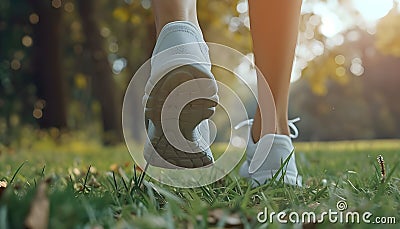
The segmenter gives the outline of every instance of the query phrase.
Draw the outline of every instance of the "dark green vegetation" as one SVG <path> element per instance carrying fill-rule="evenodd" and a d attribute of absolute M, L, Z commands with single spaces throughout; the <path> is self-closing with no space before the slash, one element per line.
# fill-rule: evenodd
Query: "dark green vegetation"
<path fill-rule="evenodd" d="M 269 211 L 294 211 L 298 212 L 313 211 L 318 214 L 329 209 L 337 210 L 336 203 L 340 200 L 345 200 L 348 206 L 348 211 L 371 212 L 374 216 L 395 216 L 398 223 L 400 214 L 400 171 L 398 167 L 400 160 L 400 141 L 371 141 L 316 143 L 298 143 L 296 156 L 300 171 L 303 176 L 303 188 L 296 188 L 284 185 L 279 181 L 274 184 L 268 184 L 252 190 L 246 181 L 240 178 L 235 171 L 220 181 L 204 187 L 191 189 L 182 189 L 165 186 L 145 176 L 140 186 L 141 170 L 135 168 L 129 154 L 124 146 L 103 148 L 97 143 L 71 137 L 66 138 L 58 145 L 45 137 L 43 141 L 22 150 L 1 149 L 0 160 L 0 180 L 8 181 L 8 186 L 2 194 L 0 209 L 0 228 L 21 228 L 38 191 L 38 186 L 44 183 L 47 190 L 43 192 L 50 202 L 48 221 L 50 228 L 188 228 L 223 227 L 255 228 L 268 226 L 257 222 L 257 213 L 267 207 Z M 355 224 L 325 224 L 317 225 L 318 228 L 345 227 L 363 228 L 375 225 Z M 376 159 L 379 154 L 383 155 L 385 161 L 387 176 L 385 181 L 381 182 L 380 167 Z M 284 225 L 274 222 L 270 228 L 279 228 Z M 398 225 L 385 225 L 396 229 Z"/>
<path fill-rule="evenodd" d="M 21 136 L 20 130 L 27 125 L 37 128 L 57 128 L 61 130 L 86 130 L 93 125 L 97 127 L 95 134 L 101 136 L 104 143 L 117 144 L 122 140 L 120 123 L 122 99 L 131 77 L 150 56 L 155 42 L 155 28 L 149 0 L 88 0 L 84 1 L 70 0 L 1 0 L 0 5 L 0 144 L 9 145 Z M 400 15 L 398 5 L 393 5 L 393 10 L 377 22 L 377 26 L 372 26 L 362 18 L 349 0 L 335 1 L 308 0 L 303 2 L 304 10 L 300 20 L 298 50 L 294 78 L 301 77 L 292 87 L 290 118 L 301 115 L 302 120 L 299 124 L 301 130 L 300 141 L 389 138 L 399 138 L 400 118 L 400 108 L 397 104 L 399 79 L 400 36 L 399 31 Z M 248 14 L 243 0 L 198 0 L 198 16 L 206 41 L 227 45 L 247 55 L 252 53 L 250 32 L 248 26 Z M 230 86 L 237 93 L 243 90 L 233 78 L 232 74 L 215 70 L 216 79 Z M 333 36 L 326 36 L 321 28 L 336 28 L 343 24 L 349 24 Z M 247 101 L 250 93 L 242 101 L 254 112 L 256 105 Z M 134 106 L 140 107 L 141 101 L 140 97 L 131 99 Z M 142 109 L 136 109 L 133 117 L 140 120 Z M 242 75 L 252 77 L 245 65 Z M 232 66 L 241 64 L 241 60 L 231 59 Z M 138 129 L 142 123 L 134 122 L 133 129 Z M 218 58 L 227 58 L 224 53 L 218 53 Z M 322 13 L 321 8 L 329 10 L 330 14 Z M 134 138 L 139 141 L 141 136 L 137 134 Z"/>

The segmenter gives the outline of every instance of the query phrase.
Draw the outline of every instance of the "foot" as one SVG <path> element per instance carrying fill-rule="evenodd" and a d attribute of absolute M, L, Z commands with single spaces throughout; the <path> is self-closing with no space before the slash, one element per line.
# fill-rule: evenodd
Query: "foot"
<path fill-rule="evenodd" d="M 246 152 L 246 160 L 241 166 L 239 172 L 240 176 L 247 178 L 252 180 L 252 187 L 264 184 L 276 176 L 276 181 L 282 179 L 287 184 L 298 186 L 302 186 L 302 181 L 301 176 L 299 176 L 295 161 L 294 147 L 289 136 L 276 134 L 270 134 L 264 135 L 256 144 L 253 140 L 250 134 Z M 297 129 L 294 127 L 293 120 L 290 125 L 294 130 L 294 131 L 297 136 Z M 252 121 L 250 120 L 244 125 L 252 126 Z M 238 124 L 237 128 L 240 128 Z"/>
<path fill-rule="evenodd" d="M 211 66 L 207 46 L 203 39 L 201 30 L 190 22 L 181 21 L 170 23 L 164 26 L 158 38 L 151 61 L 151 74 L 146 86 L 143 101 L 145 105 L 145 117 L 147 124 L 148 140 L 145 145 L 144 152 L 144 158 L 151 165 L 164 168 L 196 168 L 212 164 L 214 160 L 210 148 L 208 118 L 214 114 L 215 107 L 218 103 L 217 86 L 215 79 L 211 71 Z M 192 101 L 187 98 L 199 98 Z"/>

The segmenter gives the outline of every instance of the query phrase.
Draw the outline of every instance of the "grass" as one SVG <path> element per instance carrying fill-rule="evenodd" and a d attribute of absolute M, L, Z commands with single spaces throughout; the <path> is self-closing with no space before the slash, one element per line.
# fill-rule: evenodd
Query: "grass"
<path fill-rule="evenodd" d="M 170 187 L 151 180 L 146 175 L 141 183 L 141 171 L 136 169 L 125 146 L 103 147 L 96 141 L 83 135 L 67 136 L 56 142 L 47 134 L 7 148 L 0 146 L 0 180 L 8 181 L 8 186 L 1 195 L 0 204 L 0 228 L 24 228 L 24 223 L 36 197 L 40 184 L 45 184 L 47 190 L 45 194 L 49 202 L 48 228 L 228 228 L 289 228 L 297 226 L 292 224 L 268 223 L 259 223 L 256 215 L 267 207 L 268 211 L 303 212 L 313 211 L 317 214 L 330 210 L 338 211 L 336 205 L 339 200 L 347 201 L 347 211 L 358 212 L 372 212 L 372 220 L 377 216 L 395 216 L 398 223 L 400 219 L 400 167 L 400 141 L 365 141 L 318 143 L 296 143 L 296 158 L 299 170 L 303 177 L 303 188 L 297 188 L 285 185 L 280 181 L 252 189 L 247 181 L 239 177 L 236 170 L 223 179 L 210 185 L 198 188 L 186 189 Z M 325 223 L 316 225 L 307 223 L 302 227 L 333 228 L 352 227 L 356 228 L 375 227 L 375 224 L 331 224 L 326 217 Z M 383 155 L 388 176 L 385 181 L 381 181 L 380 168 L 376 158 L 379 154 Z M 389 228 L 398 228 L 398 224 L 384 225 Z"/>

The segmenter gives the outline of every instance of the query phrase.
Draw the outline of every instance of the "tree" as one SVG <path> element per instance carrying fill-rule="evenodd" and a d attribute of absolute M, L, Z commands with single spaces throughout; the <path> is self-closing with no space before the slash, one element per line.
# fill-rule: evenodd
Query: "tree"
<path fill-rule="evenodd" d="M 37 89 L 37 96 L 45 101 L 43 109 L 42 117 L 38 116 L 39 123 L 42 128 L 47 128 L 52 127 L 63 128 L 67 127 L 66 103 L 65 84 L 62 76 L 61 55 L 61 45 L 60 41 L 61 33 L 61 10 L 56 6 L 52 6 L 50 1 L 30 0 L 31 4 L 39 16 L 39 23 L 33 26 L 34 32 L 34 55 L 33 60 L 34 76 Z"/>
<path fill-rule="evenodd" d="M 108 61 L 106 52 L 103 47 L 103 40 L 100 33 L 99 26 L 96 21 L 95 4 L 95 0 L 87 0 L 83 1 L 77 1 L 85 38 L 85 47 L 84 47 L 89 54 L 92 66 L 89 71 L 89 73 L 92 77 L 92 79 L 94 94 L 101 106 L 102 121 L 104 133 L 104 141 L 107 143 L 111 143 L 122 140 L 121 123 L 121 100 L 116 98 L 118 93 L 116 89 L 115 83 L 112 77 L 112 70 Z"/>

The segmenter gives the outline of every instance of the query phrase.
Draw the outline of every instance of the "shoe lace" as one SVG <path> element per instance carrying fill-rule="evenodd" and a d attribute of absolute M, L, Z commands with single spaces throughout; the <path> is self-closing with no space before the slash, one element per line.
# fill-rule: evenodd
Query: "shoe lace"
<path fill-rule="evenodd" d="M 288 121 L 288 125 L 291 130 L 292 130 L 289 135 L 289 137 L 294 139 L 298 137 L 299 133 L 298 129 L 295 124 L 296 122 L 300 121 L 300 118 L 299 117 L 289 120 Z M 236 130 L 241 128 L 245 126 L 252 126 L 254 122 L 254 119 L 247 119 L 249 120 L 245 120 L 237 124 L 234 128 Z M 293 134 L 292 132 L 293 130 Z"/>

